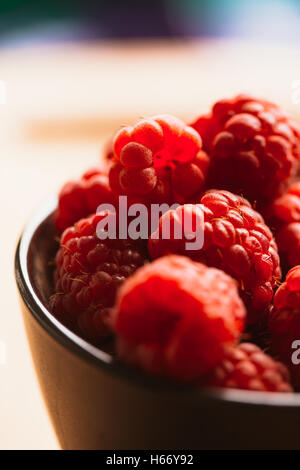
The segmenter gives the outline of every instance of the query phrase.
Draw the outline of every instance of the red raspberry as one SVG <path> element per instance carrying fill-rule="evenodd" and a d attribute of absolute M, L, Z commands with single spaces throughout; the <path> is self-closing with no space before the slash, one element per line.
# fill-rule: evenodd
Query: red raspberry
<path fill-rule="evenodd" d="M 83 174 L 80 180 L 67 182 L 61 189 L 59 194 L 58 203 L 55 220 L 56 227 L 61 231 L 72 225 L 77 221 L 84 217 L 96 212 L 98 206 L 103 203 L 116 205 L 116 199 L 109 186 L 108 175 L 99 167 L 95 168 L 92 168 Z"/>
<path fill-rule="evenodd" d="M 140 121 L 132 127 L 124 127 L 116 135 L 114 141 L 114 156 L 116 162 L 110 171 L 110 185 L 115 193 L 127 195 L 133 198 L 133 202 L 140 202 L 145 204 L 156 203 L 186 202 L 200 193 L 203 187 L 209 162 L 207 154 L 201 150 L 202 141 L 198 133 L 179 119 L 168 115 L 162 115 Z"/>
<path fill-rule="evenodd" d="M 113 318 L 114 326 L 117 336 L 117 350 L 120 358 L 152 373 L 185 381 L 195 379 L 219 362 L 222 357 L 224 344 L 234 344 L 242 331 L 245 314 L 245 309 L 238 295 L 236 286 L 232 279 L 221 271 L 193 262 L 187 258 L 174 255 L 162 258 L 141 268 L 129 279 L 125 282 L 119 292 L 116 309 Z"/>
<path fill-rule="evenodd" d="M 211 164 L 207 183 L 212 187 L 223 188 L 243 195 L 251 201 L 273 197 L 284 190 L 288 179 L 296 174 L 300 156 L 300 127 L 274 104 L 245 95 L 239 95 L 231 99 L 218 101 L 213 107 L 210 115 L 203 116 L 196 120 L 192 125 L 203 138 L 204 149 L 211 155 Z"/>
<path fill-rule="evenodd" d="M 269 321 L 269 327 L 271 334 L 271 344 L 272 352 L 282 360 L 290 370 L 294 386 L 299 389 L 300 387 L 300 364 L 294 363 L 292 359 L 293 353 L 298 356 L 299 361 L 300 355 L 296 350 L 300 351 L 300 266 L 296 266 L 287 273 L 285 282 L 281 285 L 275 294 L 274 299 L 274 306 Z M 293 348 L 293 341 L 298 341 L 296 348 Z"/>
<path fill-rule="evenodd" d="M 55 293 L 51 298 L 50 303 L 51 309 L 57 316 L 61 320 L 73 329 L 78 329 L 88 340 L 97 341 L 110 333 L 107 324 L 108 308 L 114 304 L 116 291 L 119 285 L 139 267 L 143 264 L 145 257 L 140 241 L 106 239 L 101 241 L 97 236 L 96 229 L 98 224 L 106 214 L 101 213 L 79 221 L 72 227 L 65 230 L 61 237 L 60 246 L 56 256 L 56 270 L 54 275 L 55 285 Z"/>
<path fill-rule="evenodd" d="M 276 236 L 276 242 L 277 242 L 282 264 L 284 272 L 285 272 L 290 268 L 300 264 L 300 223 L 290 223 L 285 226 L 279 230 Z"/>
<path fill-rule="evenodd" d="M 281 258 L 282 265 L 287 271 L 287 269 L 300 264 L 300 182 L 296 182 L 291 184 L 285 193 L 267 206 L 263 208 L 263 212 L 269 225 L 273 230 L 276 236 L 276 240 Z"/>
<path fill-rule="evenodd" d="M 105 144 L 102 151 L 101 158 L 102 161 L 106 169 L 107 167 L 108 171 L 113 163 L 114 154 L 113 153 L 113 138 L 111 137 Z"/>
<path fill-rule="evenodd" d="M 289 186 L 287 190 L 284 194 L 273 201 L 271 205 L 268 209 L 269 210 L 268 217 L 272 218 L 272 222 L 275 228 L 279 228 L 292 222 L 300 222 L 300 182 L 294 182 Z"/>
<path fill-rule="evenodd" d="M 277 248 L 271 233 L 259 213 L 252 209 L 249 202 L 238 196 L 226 191 L 209 190 L 205 193 L 198 205 L 184 205 L 166 213 L 160 218 L 159 227 L 151 236 L 148 243 L 149 252 L 152 259 L 171 253 L 183 254 L 197 261 L 223 270 L 238 281 L 241 296 L 249 310 L 247 320 L 249 324 L 262 320 L 262 313 L 271 302 L 274 288 L 281 275 Z M 162 228 L 165 220 L 170 219 L 172 225 L 181 225 L 180 233 L 184 232 L 184 224 L 194 216 L 194 226 L 197 220 L 196 214 L 199 210 L 204 220 L 204 244 L 202 248 L 194 251 L 185 249 L 187 240 L 184 236 L 180 239 L 173 239 L 173 232 L 170 239 L 162 239 Z"/>
<path fill-rule="evenodd" d="M 243 389 L 257 391 L 280 392 L 292 392 L 293 390 L 290 384 L 290 380 L 289 373 L 285 366 L 279 362 L 274 361 L 271 357 L 267 355 L 257 346 L 251 343 L 243 343 L 235 347 L 229 347 L 225 348 L 223 361 L 210 373 L 205 382 L 208 385 L 217 387 Z"/>

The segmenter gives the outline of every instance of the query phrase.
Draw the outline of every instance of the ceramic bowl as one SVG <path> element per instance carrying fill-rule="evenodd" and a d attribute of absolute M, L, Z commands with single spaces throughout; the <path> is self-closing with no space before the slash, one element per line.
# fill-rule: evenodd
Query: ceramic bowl
<path fill-rule="evenodd" d="M 300 449 L 300 441 L 298 434 L 300 427 L 300 394 L 263 393 L 234 390 L 215 391 L 171 384 L 136 371 L 118 362 L 102 348 L 96 348 L 62 325 L 48 310 L 48 300 L 52 290 L 52 272 L 51 264 L 57 248 L 53 218 L 56 200 L 52 200 L 43 206 L 29 222 L 18 243 L 15 259 L 15 272 L 25 326 L 35 368 L 47 409 L 60 444 L 63 449 L 105 449 L 109 450 L 136 449 L 187 449 Z"/>

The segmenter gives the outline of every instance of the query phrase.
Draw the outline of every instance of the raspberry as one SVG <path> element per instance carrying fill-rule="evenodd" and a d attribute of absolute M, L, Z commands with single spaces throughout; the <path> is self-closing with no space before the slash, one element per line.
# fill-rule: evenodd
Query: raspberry
<path fill-rule="evenodd" d="M 276 236 L 276 240 L 278 247 L 284 272 L 288 269 L 300 264 L 300 223 L 290 223 L 285 226 L 279 230 Z"/>
<path fill-rule="evenodd" d="M 109 308 L 113 305 L 118 286 L 139 267 L 143 264 L 145 257 L 140 241 L 106 239 L 101 241 L 97 236 L 96 229 L 98 224 L 106 214 L 101 214 L 93 215 L 86 219 L 82 219 L 73 226 L 65 230 L 61 237 L 60 246 L 56 256 L 56 270 L 54 275 L 55 287 L 55 293 L 50 300 L 51 309 L 56 316 L 69 327 L 79 331 L 88 339 L 96 342 L 104 336 L 110 334 L 107 322 L 109 314 Z"/>
<path fill-rule="evenodd" d="M 174 210 L 169 211 L 160 218 L 159 227 L 151 236 L 148 243 L 149 253 L 152 259 L 169 253 L 184 254 L 192 259 L 223 270 L 238 281 L 241 296 L 249 310 L 247 318 L 248 325 L 263 320 L 263 312 L 272 301 L 273 289 L 281 277 L 277 248 L 271 233 L 259 213 L 252 209 L 248 201 L 227 191 L 210 190 L 205 193 L 197 205 L 183 205 Z M 204 246 L 197 250 L 187 250 L 186 245 L 187 239 L 184 235 L 179 239 L 175 239 L 172 231 L 169 239 L 164 239 L 162 235 L 164 222 L 169 219 L 171 227 L 180 225 L 180 235 L 184 234 L 185 223 L 190 219 L 195 225 L 197 221 L 197 213 L 203 217 L 204 221 L 203 227 L 204 239 Z"/>
<path fill-rule="evenodd" d="M 296 266 L 288 272 L 285 282 L 281 285 L 275 294 L 274 299 L 274 306 L 269 321 L 269 327 L 271 334 L 271 344 L 272 352 L 282 360 L 290 370 L 294 386 L 299 389 L 300 387 L 300 364 L 293 363 L 292 358 L 293 353 L 297 354 L 296 350 L 293 347 L 293 342 L 298 341 L 296 348 L 300 349 L 300 298 L 299 294 L 300 286 L 300 266 Z M 298 354 L 298 361 L 300 355 Z"/>
<path fill-rule="evenodd" d="M 268 216 L 272 217 L 272 221 L 274 225 L 278 228 L 282 227 L 282 226 L 292 222 L 300 222 L 300 182 L 295 182 L 290 185 L 285 193 L 280 197 L 274 200 L 269 208 L 268 207 L 269 212 Z"/>
<path fill-rule="evenodd" d="M 296 174 L 300 156 L 300 127 L 275 104 L 245 95 L 239 95 L 231 99 L 218 101 L 213 107 L 209 115 L 202 116 L 191 125 L 197 130 L 203 139 L 204 150 L 208 152 L 211 157 L 211 164 L 208 179 L 208 186 L 229 190 L 247 197 L 252 202 L 262 199 L 269 199 L 279 194 L 285 189 L 288 179 Z"/>
<path fill-rule="evenodd" d="M 113 141 L 112 136 L 105 144 L 102 151 L 101 155 L 101 159 L 106 169 L 107 168 L 109 170 L 113 162 Z"/>
<path fill-rule="evenodd" d="M 153 203 L 170 203 L 177 201 L 182 203 L 190 200 L 196 196 L 203 190 L 209 161 L 207 154 L 201 150 L 202 142 L 198 133 L 179 119 L 168 115 L 161 115 L 140 121 L 132 127 L 124 127 L 116 135 L 114 141 L 114 153 L 115 163 L 110 171 L 110 186 L 115 193 L 130 196 L 130 203 L 133 196 L 133 202 L 139 202 L 147 205 Z"/>
<path fill-rule="evenodd" d="M 263 212 L 269 225 L 274 230 L 283 268 L 286 270 L 296 265 L 300 264 L 300 182 L 296 182 L 291 184 L 285 193 L 263 208 Z"/>
<path fill-rule="evenodd" d="M 141 268 L 129 279 L 125 282 L 119 292 L 116 308 L 113 315 L 114 328 L 117 335 L 117 350 L 120 358 L 152 373 L 184 381 L 194 380 L 219 362 L 222 357 L 224 344 L 234 344 L 242 331 L 245 314 L 245 309 L 238 295 L 236 286 L 232 279 L 223 272 L 192 261 L 185 257 L 174 255 L 162 258 Z"/>
<path fill-rule="evenodd" d="M 235 347 L 225 347 L 224 357 L 221 363 L 210 373 L 206 379 L 205 384 L 217 387 L 243 389 L 257 391 L 280 392 L 292 392 L 293 390 L 290 384 L 290 380 L 289 373 L 285 366 L 279 362 L 274 361 L 271 357 L 267 355 L 257 346 L 251 343 L 243 343 Z"/>
<path fill-rule="evenodd" d="M 83 174 L 80 180 L 67 182 L 61 189 L 59 194 L 58 203 L 55 219 L 55 224 L 59 231 L 62 231 L 73 224 L 80 219 L 96 212 L 98 206 L 103 203 L 116 205 L 116 199 L 109 186 L 108 175 L 99 167 L 95 168 L 92 168 Z"/>

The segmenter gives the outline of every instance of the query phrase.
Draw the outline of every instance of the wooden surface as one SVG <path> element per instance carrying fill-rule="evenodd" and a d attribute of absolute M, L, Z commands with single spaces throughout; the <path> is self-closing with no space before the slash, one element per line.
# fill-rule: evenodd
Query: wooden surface
<path fill-rule="evenodd" d="M 204 41 L 200 42 L 170 42 L 78 44 L 28 49 L 0 49 L 0 79 L 6 83 L 7 103 L 0 105 L 0 216 L 1 236 L 0 257 L 1 261 L 0 278 L 0 449 L 56 449 L 57 445 L 45 411 L 34 374 L 21 319 L 13 273 L 13 259 L 16 242 L 23 225 L 34 209 L 51 194 L 68 178 L 76 176 L 99 158 L 100 148 L 113 131 L 139 117 L 159 113 L 172 113 L 188 119 L 198 113 L 205 112 L 214 99 L 242 91 L 248 91 L 275 100 L 295 115 L 300 118 L 300 103 L 292 99 L 292 86 L 300 77 L 300 57 L 299 48 L 221 41 Z M 1 365 L 1 344 L 6 346 L 6 362 Z"/>

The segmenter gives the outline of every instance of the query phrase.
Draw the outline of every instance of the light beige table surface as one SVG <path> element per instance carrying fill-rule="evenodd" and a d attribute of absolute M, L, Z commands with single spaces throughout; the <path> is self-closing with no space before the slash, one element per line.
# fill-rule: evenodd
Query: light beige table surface
<path fill-rule="evenodd" d="M 192 116 L 207 110 L 210 103 L 218 98 L 242 91 L 250 91 L 277 101 L 300 118 L 300 96 L 292 86 L 300 88 L 300 53 L 298 47 L 240 43 L 228 41 L 203 41 L 199 42 L 97 43 L 83 45 L 77 44 L 36 48 L 0 50 L 0 80 L 6 83 L 6 104 L 0 104 L 0 293 L 0 360 L 4 344 L 6 351 L 6 363 L 0 365 L 0 449 L 54 449 L 58 447 L 39 393 L 23 329 L 13 275 L 13 255 L 18 236 L 27 218 L 38 205 L 56 190 L 65 179 L 79 175 L 82 170 L 96 162 L 99 157 L 100 147 L 113 130 L 139 117 L 159 113 L 172 113 L 188 119 Z"/>

